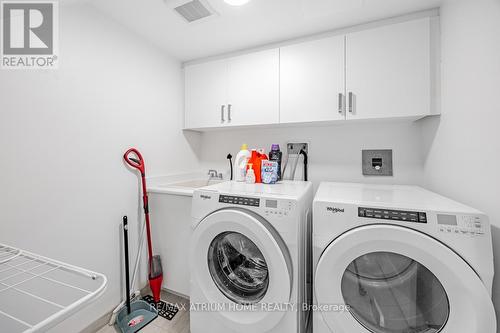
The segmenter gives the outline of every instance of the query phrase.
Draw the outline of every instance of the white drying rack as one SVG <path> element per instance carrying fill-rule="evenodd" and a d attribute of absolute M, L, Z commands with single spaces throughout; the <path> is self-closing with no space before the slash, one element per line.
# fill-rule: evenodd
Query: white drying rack
<path fill-rule="evenodd" d="M 21 333 L 43 332 L 59 323 L 100 297 L 106 289 L 107 279 L 105 275 L 93 272 L 12 247 L 0 243 L 0 332 Z"/>

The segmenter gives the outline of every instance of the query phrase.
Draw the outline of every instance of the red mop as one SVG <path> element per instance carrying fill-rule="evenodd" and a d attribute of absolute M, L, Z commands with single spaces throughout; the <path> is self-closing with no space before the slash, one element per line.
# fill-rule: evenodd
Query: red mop
<path fill-rule="evenodd" d="M 151 235 L 147 192 L 145 174 L 145 165 L 142 156 L 138 150 L 134 148 L 130 148 L 124 155 L 125 162 L 130 166 L 140 171 L 142 182 L 143 203 L 145 218 L 147 235 L 148 247 L 148 257 L 149 271 L 148 275 L 150 288 L 152 292 L 154 300 L 157 304 L 160 300 L 161 287 L 163 279 L 163 275 L 160 256 L 158 255 L 153 256 Z"/>

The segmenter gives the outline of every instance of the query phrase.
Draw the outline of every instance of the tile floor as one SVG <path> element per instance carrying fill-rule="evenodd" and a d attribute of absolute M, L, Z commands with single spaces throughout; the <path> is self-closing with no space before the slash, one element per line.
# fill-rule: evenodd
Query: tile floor
<path fill-rule="evenodd" d="M 139 332 L 144 333 L 190 333 L 189 320 L 189 300 L 167 292 L 162 291 L 162 295 L 161 296 L 162 300 L 175 304 L 179 307 L 179 311 L 171 321 L 165 319 L 161 317 L 159 317 Z M 119 332 L 116 328 L 106 325 L 95 333 L 114 333 Z"/>

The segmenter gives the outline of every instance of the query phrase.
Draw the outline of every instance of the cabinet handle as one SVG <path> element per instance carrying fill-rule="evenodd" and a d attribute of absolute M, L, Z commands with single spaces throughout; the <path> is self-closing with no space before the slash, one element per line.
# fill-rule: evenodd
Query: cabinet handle
<path fill-rule="evenodd" d="M 222 123 L 225 122 L 224 113 L 225 109 L 225 105 L 221 105 L 221 121 Z"/>
<path fill-rule="evenodd" d="M 232 105 L 230 104 L 228 104 L 228 120 L 230 123 L 232 119 L 231 118 L 231 113 Z"/>
<path fill-rule="evenodd" d="M 353 113 L 355 112 L 354 101 L 354 94 L 351 92 L 349 92 L 349 113 Z"/>
<path fill-rule="evenodd" d="M 345 98 L 344 94 L 340 93 L 338 95 L 338 112 L 339 114 L 343 114 L 345 111 Z"/>

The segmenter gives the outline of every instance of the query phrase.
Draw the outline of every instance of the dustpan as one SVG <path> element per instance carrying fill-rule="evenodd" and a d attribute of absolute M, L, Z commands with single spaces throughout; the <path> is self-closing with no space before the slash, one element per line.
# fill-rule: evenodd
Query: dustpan
<path fill-rule="evenodd" d="M 128 225 L 127 216 L 123 216 L 124 247 L 125 267 L 126 307 L 121 309 L 117 316 L 116 325 L 122 333 L 134 333 L 139 331 L 158 317 L 158 311 L 153 306 L 142 300 L 138 300 L 131 303 L 130 298 L 129 273 L 128 250 Z"/>
<path fill-rule="evenodd" d="M 127 307 L 122 308 L 117 316 L 117 320 L 116 324 L 122 333 L 133 333 L 137 332 L 147 325 L 151 322 L 158 317 L 157 311 L 153 306 L 142 300 L 138 300 L 130 304 L 130 309 L 131 311 L 129 315 L 128 312 Z"/>

